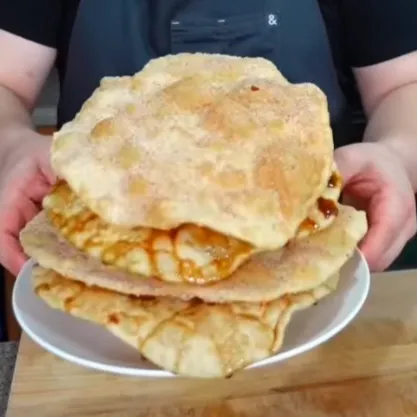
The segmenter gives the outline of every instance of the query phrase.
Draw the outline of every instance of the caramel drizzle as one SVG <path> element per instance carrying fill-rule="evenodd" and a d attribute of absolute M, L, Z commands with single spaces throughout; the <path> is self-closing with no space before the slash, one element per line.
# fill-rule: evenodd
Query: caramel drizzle
<path fill-rule="evenodd" d="M 329 177 L 328 185 L 327 183 L 328 188 L 341 188 L 343 184 L 342 178 L 341 177 L 337 172 L 333 172 L 330 178 Z"/>
<path fill-rule="evenodd" d="M 327 220 L 329 217 L 337 216 L 339 211 L 336 203 L 332 200 L 326 199 L 322 197 L 318 199 L 317 204 L 319 210 Z"/>
<path fill-rule="evenodd" d="M 170 254 L 175 260 L 178 266 L 178 275 L 184 281 L 196 284 L 206 284 L 227 277 L 236 259 L 250 252 L 254 248 L 246 242 L 235 240 L 235 247 L 231 247 L 228 239 L 206 228 L 200 228 L 197 241 L 198 247 L 211 254 L 212 259 L 211 263 L 215 268 L 217 272 L 215 276 L 204 276 L 203 267 L 197 266 L 193 260 L 180 258 L 178 252 L 177 235 L 186 224 L 175 229 L 164 231 L 153 229 L 147 238 L 141 241 L 134 242 L 122 240 L 104 247 L 100 254 L 100 258 L 103 263 L 109 265 L 116 265 L 118 259 L 123 258 L 131 251 L 140 248 L 146 252 L 150 266 L 151 275 L 159 279 L 161 274 L 158 264 L 158 254 L 164 250 L 154 250 L 154 243 L 160 236 L 167 236 L 172 243 L 173 250 Z M 47 210 L 47 214 L 54 225 L 59 228 L 62 234 L 74 244 L 76 240 L 70 238 L 75 234 L 81 234 L 87 228 L 89 223 L 98 221 L 95 228 L 99 231 L 100 220 L 94 212 L 86 211 L 71 218 L 67 218 L 56 211 Z M 92 237 L 78 247 L 89 253 L 97 246 L 96 240 L 97 232 Z"/>
<path fill-rule="evenodd" d="M 335 201 L 320 197 L 316 202 L 318 210 L 322 213 L 325 219 L 338 215 L 339 211 L 338 207 Z M 317 222 L 310 218 L 306 218 L 300 225 L 300 230 L 316 231 L 320 228 Z M 333 172 L 328 182 L 327 187 L 330 188 L 342 188 L 342 178 L 337 172 Z"/>

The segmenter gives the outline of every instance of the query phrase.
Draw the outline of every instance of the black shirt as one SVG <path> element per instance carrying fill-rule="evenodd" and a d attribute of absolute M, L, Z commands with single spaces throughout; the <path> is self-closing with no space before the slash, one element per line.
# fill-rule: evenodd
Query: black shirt
<path fill-rule="evenodd" d="M 417 49 L 417 31 L 416 27 L 417 1 L 413 0 L 401 0 L 395 2 L 391 0 L 319 0 L 325 18 L 332 44 L 337 40 L 338 45 L 345 48 L 344 53 L 347 60 L 352 67 L 361 67 L 381 62 L 404 54 Z M 0 0 L 0 28 L 41 44 L 58 48 L 61 66 L 65 66 L 65 61 L 69 39 L 79 0 Z M 167 13 L 168 9 L 174 9 L 179 0 L 151 0 L 157 19 Z M 162 10 L 161 16 L 157 16 L 158 10 Z"/>
<path fill-rule="evenodd" d="M 394 58 L 417 49 L 417 30 L 415 25 L 417 13 L 417 0 L 400 0 L 395 2 L 391 0 L 318 0 L 325 20 L 332 48 L 333 56 L 343 90 L 351 103 L 357 100 L 351 68 L 367 66 Z M 58 52 L 57 65 L 61 79 L 65 73 L 68 46 L 74 21 L 80 0 L 0 0 L 0 28 L 35 42 L 55 48 Z M 166 33 L 165 26 L 169 27 L 171 16 L 184 0 L 150 0 L 153 25 L 154 44 L 162 50 Z"/>

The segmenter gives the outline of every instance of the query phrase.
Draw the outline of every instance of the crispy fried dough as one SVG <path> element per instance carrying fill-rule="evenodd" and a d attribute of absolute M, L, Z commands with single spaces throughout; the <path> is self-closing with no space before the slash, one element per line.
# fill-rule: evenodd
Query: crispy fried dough
<path fill-rule="evenodd" d="M 203 227 L 187 224 L 172 230 L 166 231 L 140 227 L 131 229 L 111 225 L 103 221 L 93 212 L 87 208 L 64 181 L 60 181 L 44 199 L 43 204 L 48 219 L 61 235 L 77 248 L 109 265 L 128 272 L 150 276 L 156 276 L 162 280 L 170 282 L 188 282 L 196 284 L 205 284 L 228 278 L 244 261 L 257 252 L 256 248 L 249 244 Z M 329 226 L 337 213 L 337 200 L 340 194 L 340 176 L 335 169 L 327 188 L 317 202 L 310 210 L 308 219 L 302 223 L 297 236 L 301 238 Z"/>
<path fill-rule="evenodd" d="M 59 177 L 63 178 L 86 205 L 108 223 L 126 227 L 140 226 L 168 230 L 187 223 L 204 226 L 223 234 L 248 242 L 258 248 L 272 250 L 283 246 L 291 238 L 325 187 L 331 172 L 333 160 L 333 144 L 326 97 L 318 87 L 310 84 L 293 85 L 287 82 L 272 63 L 261 59 L 228 57 L 218 55 L 181 54 L 153 60 L 142 72 L 132 77 L 106 78 L 75 118 L 54 135 L 51 156 L 53 166 Z"/>
<path fill-rule="evenodd" d="M 94 287 L 89 287 L 84 284 L 64 277 L 52 271 L 38 267 L 33 270 L 33 283 L 35 291 L 50 307 L 61 310 L 76 317 L 104 326 L 113 334 L 136 349 L 150 361 L 166 370 L 182 375 L 196 377 L 225 377 L 240 369 L 274 354 L 281 348 L 285 331 L 292 315 L 295 311 L 306 308 L 331 292 L 335 287 L 335 279 L 308 292 L 284 296 L 277 300 L 267 303 L 251 303 L 207 304 L 199 300 L 182 301 L 174 298 L 137 298 Z"/>
<path fill-rule="evenodd" d="M 45 268 L 54 270 L 62 275 L 93 285 L 123 293 L 136 295 L 169 296 L 183 299 L 200 298 L 206 301 L 219 302 L 245 301 L 249 302 L 270 301 L 289 293 L 297 293 L 315 288 L 323 283 L 340 269 L 353 253 L 357 245 L 367 230 L 366 214 L 350 207 L 340 206 L 338 215 L 331 226 L 306 238 L 295 240 L 279 251 L 264 253 L 253 256 L 227 279 L 209 285 L 201 286 L 185 283 L 181 284 L 164 282 L 156 278 L 140 276 L 122 272 L 103 264 L 72 246 L 49 224 L 44 213 L 37 215 L 21 232 L 20 239 L 25 252 Z"/>

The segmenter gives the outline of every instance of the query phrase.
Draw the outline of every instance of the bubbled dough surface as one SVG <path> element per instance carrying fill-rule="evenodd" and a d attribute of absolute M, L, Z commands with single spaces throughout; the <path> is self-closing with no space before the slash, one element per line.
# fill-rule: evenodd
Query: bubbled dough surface
<path fill-rule="evenodd" d="M 33 283 L 36 293 L 51 307 L 65 312 L 79 318 L 104 326 L 112 333 L 136 349 L 149 360 L 162 368 L 180 375 L 196 377 L 225 377 L 242 368 L 276 353 L 281 347 L 286 329 L 292 315 L 295 311 L 306 308 L 331 292 L 337 284 L 337 275 L 322 285 L 308 292 L 284 296 L 277 300 L 267 303 L 248 303 L 208 304 L 196 299 L 188 301 L 165 297 L 161 298 L 137 298 L 94 287 L 89 287 L 82 283 L 64 277 L 50 270 L 39 267 L 33 271 Z"/>
<path fill-rule="evenodd" d="M 197 224 L 250 243 L 261 249 L 281 248 L 292 236 L 325 186 L 331 172 L 333 144 L 325 95 L 316 87 L 310 84 L 291 85 L 271 63 L 263 59 L 197 54 L 181 54 L 152 60 L 141 72 L 132 77 L 106 78 L 74 119 L 54 135 L 51 155 L 53 167 L 88 207 L 107 222 L 125 227 L 141 226 L 168 230 L 185 223 Z"/>
<path fill-rule="evenodd" d="M 227 278 L 230 274 L 250 256 L 256 252 L 254 247 L 244 242 L 208 229 L 189 224 L 182 225 L 175 229 L 167 231 L 141 227 L 131 228 L 123 228 L 106 223 L 84 205 L 65 182 L 59 182 L 44 200 L 43 205 L 49 221 L 57 231 L 75 247 L 107 264 L 132 273 L 156 277 L 167 282 L 187 282 L 197 284 L 205 284 Z"/>
<path fill-rule="evenodd" d="M 297 293 L 310 290 L 320 285 L 339 270 L 354 252 L 355 248 L 367 231 L 366 214 L 347 206 L 339 206 L 339 214 L 329 227 L 305 238 L 293 240 L 281 250 L 262 253 L 252 256 L 227 279 L 208 285 L 200 286 L 188 283 L 167 283 L 156 278 L 127 273 L 106 265 L 77 249 L 61 236 L 49 222 L 43 212 L 30 221 L 20 234 L 22 246 L 28 256 L 36 260 L 42 267 L 53 270 L 60 274 L 82 282 L 122 293 L 137 295 L 164 296 L 169 296 L 186 300 L 196 297 L 211 302 L 233 302 L 237 301 L 254 302 L 270 301 L 289 293 Z"/>
<path fill-rule="evenodd" d="M 60 234 L 77 248 L 100 260 L 104 263 L 132 273 L 156 277 L 167 282 L 187 282 L 202 285 L 228 278 L 245 261 L 257 252 L 256 248 L 245 242 L 196 225 L 186 224 L 167 231 L 141 227 L 131 228 L 123 228 L 106 223 L 84 205 L 64 181 L 59 181 L 42 202 L 48 219 Z M 337 213 L 337 203 L 341 189 L 340 176 L 334 167 L 332 180 L 323 192 L 319 200 L 327 201 L 330 206 L 336 208 L 331 214 L 320 211 L 318 202 L 311 207 L 307 218 L 297 232 L 297 238 L 303 238 L 329 226 Z"/>

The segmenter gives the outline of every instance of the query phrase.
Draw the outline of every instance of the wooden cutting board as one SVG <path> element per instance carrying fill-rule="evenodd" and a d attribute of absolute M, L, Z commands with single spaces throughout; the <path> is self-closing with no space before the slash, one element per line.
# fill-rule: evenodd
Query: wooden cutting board
<path fill-rule="evenodd" d="M 93 416 L 140 417 L 306 417 L 338 416 L 349 417 L 394 417 L 417 416 L 417 271 L 378 274 L 373 277 L 371 294 L 363 310 L 354 322 L 333 340 L 309 353 L 272 367 L 240 373 L 227 380 L 195 380 L 177 378 L 173 379 L 151 380 L 115 376 L 93 372 L 56 358 L 35 345 L 26 336 L 22 336 L 7 417 L 41 416 L 46 417 L 68 416 L 75 417 Z"/>

